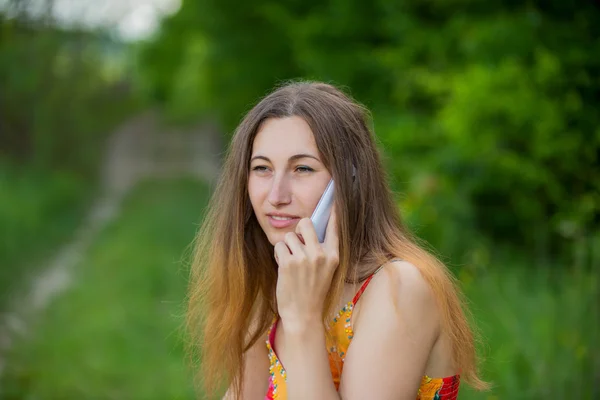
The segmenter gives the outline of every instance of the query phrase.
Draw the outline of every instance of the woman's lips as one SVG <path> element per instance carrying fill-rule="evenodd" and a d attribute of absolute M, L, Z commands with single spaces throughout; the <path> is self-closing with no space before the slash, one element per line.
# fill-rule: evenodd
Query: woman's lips
<path fill-rule="evenodd" d="M 288 227 L 293 225 L 298 222 L 300 218 L 296 217 L 278 217 L 270 215 L 268 215 L 268 219 L 271 226 L 277 229 L 287 228 Z"/>

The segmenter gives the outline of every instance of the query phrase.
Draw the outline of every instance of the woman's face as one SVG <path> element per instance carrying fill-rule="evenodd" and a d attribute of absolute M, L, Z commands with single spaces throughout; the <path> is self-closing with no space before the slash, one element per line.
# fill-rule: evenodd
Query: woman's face
<path fill-rule="evenodd" d="M 322 162 L 310 127 L 302 118 L 295 116 L 283 118 L 270 118 L 263 123 L 253 142 L 248 184 L 249 197 L 258 222 L 272 245 L 284 240 L 285 233 L 293 231 L 301 218 L 310 217 L 331 178 L 330 174 Z"/>

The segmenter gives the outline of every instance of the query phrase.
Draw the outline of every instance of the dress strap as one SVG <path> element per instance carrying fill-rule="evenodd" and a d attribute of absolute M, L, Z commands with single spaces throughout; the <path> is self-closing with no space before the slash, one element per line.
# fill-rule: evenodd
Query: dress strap
<path fill-rule="evenodd" d="M 359 299 L 366 289 L 368 285 L 374 276 L 376 274 L 388 263 L 390 262 L 401 261 L 400 259 L 393 259 L 382 265 L 365 280 L 358 291 L 355 295 L 352 301 L 353 305 L 357 303 Z"/>

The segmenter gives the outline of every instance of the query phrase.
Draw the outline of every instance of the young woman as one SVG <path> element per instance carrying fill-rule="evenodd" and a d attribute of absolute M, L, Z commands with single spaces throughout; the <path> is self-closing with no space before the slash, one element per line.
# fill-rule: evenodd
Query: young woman
<path fill-rule="evenodd" d="M 234 134 L 222 174 L 198 236 L 189 295 L 188 326 L 201 356 L 201 379 L 209 397 L 216 395 L 221 384 L 228 387 L 225 398 L 250 400 L 279 399 L 434 399 L 455 400 L 461 379 L 480 389 L 486 386 L 477 375 L 475 344 L 459 292 L 447 268 L 419 245 L 402 224 L 387 183 L 373 135 L 368 126 L 368 112 L 334 86 L 322 83 L 302 82 L 285 85 L 264 98 L 247 114 Z M 323 243 L 319 243 L 310 217 L 331 178 L 335 185 L 334 205 Z"/>

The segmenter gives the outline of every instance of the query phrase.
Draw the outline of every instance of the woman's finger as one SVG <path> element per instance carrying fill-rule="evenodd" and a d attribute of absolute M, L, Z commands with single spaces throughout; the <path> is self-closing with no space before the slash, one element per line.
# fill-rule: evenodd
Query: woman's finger
<path fill-rule="evenodd" d="M 302 218 L 298 223 L 296 227 L 295 231 L 302 239 L 304 243 L 307 247 L 315 247 L 319 245 L 318 237 L 314 226 L 310 218 Z"/>
<path fill-rule="evenodd" d="M 285 243 L 289 249 L 292 255 L 299 255 L 305 252 L 304 246 L 295 232 L 289 232 L 285 234 L 284 239 Z"/>
<path fill-rule="evenodd" d="M 274 249 L 274 255 L 275 259 L 279 266 L 285 264 L 287 260 L 291 255 L 290 251 L 288 247 L 285 242 L 281 241 L 275 244 Z"/>

